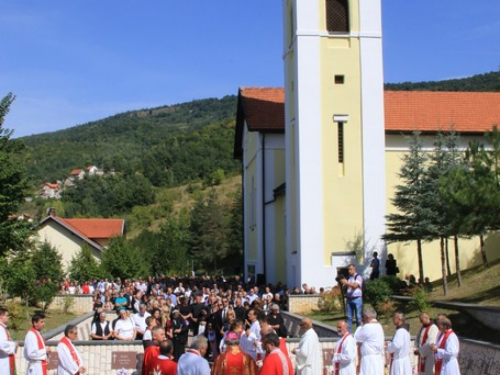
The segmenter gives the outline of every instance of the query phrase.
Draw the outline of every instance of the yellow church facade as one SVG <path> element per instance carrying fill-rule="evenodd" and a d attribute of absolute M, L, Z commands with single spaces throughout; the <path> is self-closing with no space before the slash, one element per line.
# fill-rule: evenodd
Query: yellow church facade
<path fill-rule="evenodd" d="M 470 121 L 471 113 L 479 113 L 474 106 L 453 105 L 448 93 L 436 93 L 440 98 L 410 93 L 383 92 L 383 79 L 381 17 L 380 1 L 332 0 L 283 0 L 284 28 L 284 58 L 285 88 L 241 88 L 239 92 L 234 157 L 241 158 L 243 166 L 245 272 L 247 277 L 255 277 L 267 282 L 285 282 L 290 287 L 305 283 L 318 287 L 334 286 L 337 272 L 351 262 L 358 264 L 358 272 L 367 274 L 371 252 L 378 251 L 382 256 L 382 265 L 388 252 L 395 256 L 402 272 L 417 274 L 416 250 L 412 249 L 413 244 L 391 244 L 388 248 L 380 238 L 385 232 L 385 215 L 393 211 L 390 201 L 397 184 L 402 155 L 409 148 L 405 135 L 416 129 L 430 136 L 453 125 L 463 132 L 462 141 L 466 146 L 470 137 L 479 137 L 495 123 L 500 123 L 500 94 L 489 95 L 487 113 L 493 115 Z M 426 259 L 425 272 L 432 280 L 440 276 L 439 252 L 434 244 L 424 246 Z M 461 242 L 464 265 L 474 265 L 474 246 L 478 246 L 473 240 Z M 441 105 L 430 110 L 427 106 L 434 101 Z M 460 96 L 466 103 L 471 97 Z"/>

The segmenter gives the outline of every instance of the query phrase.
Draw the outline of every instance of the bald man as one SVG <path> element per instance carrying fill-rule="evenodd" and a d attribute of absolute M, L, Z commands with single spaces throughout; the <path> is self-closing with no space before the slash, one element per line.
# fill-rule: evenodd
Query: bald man
<path fill-rule="evenodd" d="M 301 337 L 298 348 L 292 350 L 293 355 L 295 353 L 297 366 L 296 373 L 298 375 L 316 375 L 322 373 L 322 366 L 321 349 L 318 336 L 317 335 L 313 328 L 312 320 L 308 318 L 304 318 L 300 324 L 300 329 Z"/>
<path fill-rule="evenodd" d="M 357 352 L 357 345 L 355 340 L 352 335 L 350 335 L 347 321 L 343 320 L 337 321 L 337 332 L 341 338 L 335 345 L 334 354 L 332 360 L 332 364 L 334 367 L 334 375 L 356 375 L 356 369 L 355 365 Z"/>

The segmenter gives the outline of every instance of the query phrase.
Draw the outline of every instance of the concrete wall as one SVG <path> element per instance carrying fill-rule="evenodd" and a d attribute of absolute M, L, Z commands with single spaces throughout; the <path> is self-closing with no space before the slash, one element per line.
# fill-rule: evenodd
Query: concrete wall
<path fill-rule="evenodd" d="M 141 341 L 75 341 L 74 343 L 81 355 L 89 374 L 115 375 L 118 369 L 123 367 L 132 375 L 141 364 L 142 360 L 143 349 Z M 473 375 L 500 375 L 500 346 L 471 340 L 460 340 L 461 349 L 459 359 L 462 374 Z M 314 328 L 320 337 L 320 341 L 324 364 L 324 369 L 330 374 L 332 370 L 331 361 L 335 342 L 339 339 L 334 327 L 315 322 Z M 283 312 L 286 325 L 293 337 L 286 340 L 292 362 L 295 363 L 295 357 L 291 354 L 292 350 L 298 346 L 300 340 L 298 336 L 298 323 L 302 317 L 294 314 Z M 65 325 L 46 333 L 44 337 L 50 340 L 46 342 L 54 353 L 51 357 L 48 374 L 55 375 L 57 362 L 56 347 L 64 329 Z M 20 347 L 16 355 L 16 369 L 19 374 L 24 373 L 26 368 L 26 362 L 23 357 L 23 343 L 20 341 Z M 88 313 L 70 323 L 79 325 L 79 334 L 87 329 L 92 318 L 92 313 Z M 416 366 L 416 358 L 410 353 L 412 366 Z M 392 337 L 386 337 L 386 341 L 390 341 Z M 107 316 L 112 318 L 112 313 Z"/>
<path fill-rule="evenodd" d="M 72 306 L 69 311 L 76 314 L 84 314 L 88 312 L 92 311 L 93 305 L 93 295 L 57 295 L 49 306 L 49 310 L 63 310 L 65 302 L 68 298 L 72 298 L 74 302 L 73 302 Z"/>
<path fill-rule="evenodd" d="M 319 310 L 319 302 L 322 298 L 317 294 L 312 295 L 290 295 L 288 300 L 289 306 L 289 312 L 296 314 L 308 314 L 315 310 Z"/>

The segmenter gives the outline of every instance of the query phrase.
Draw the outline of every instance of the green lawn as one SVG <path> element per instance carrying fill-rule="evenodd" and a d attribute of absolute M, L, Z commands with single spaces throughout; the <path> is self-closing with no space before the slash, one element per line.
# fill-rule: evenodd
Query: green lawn
<path fill-rule="evenodd" d="M 15 329 L 12 328 L 12 324 L 9 324 L 10 328 L 9 331 L 11 335 L 14 340 L 23 340 L 27 332 L 31 326 L 31 316 L 36 312 L 34 311 L 39 311 L 39 308 L 29 307 L 25 307 L 22 312 L 23 318 L 19 322 L 19 328 Z M 60 311 L 57 310 L 53 311 L 51 310 L 46 313 L 45 326 L 44 333 L 50 330 L 60 326 L 76 318 L 78 316 L 70 313 L 68 314 L 64 314 Z"/>

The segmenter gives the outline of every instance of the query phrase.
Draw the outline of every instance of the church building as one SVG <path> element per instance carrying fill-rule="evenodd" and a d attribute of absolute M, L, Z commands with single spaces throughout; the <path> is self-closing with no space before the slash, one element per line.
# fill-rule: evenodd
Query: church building
<path fill-rule="evenodd" d="M 243 161 L 245 275 L 259 280 L 274 283 L 281 281 L 292 287 L 306 283 L 317 288 L 333 286 L 338 272 L 351 262 L 357 264 L 359 273 L 369 274 L 368 265 L 374 250 L 379 252 L 383 263 L 388 252 L 395 256 L 402 272 L 418 274 L 414 244 L 391 244 L 388 249 L 381 237 L 385 232 L 385 214 L 395 211 L 389 202 L 398 183 L 397 174 L 401 165 L 401 157 L 408 149 L 407 135 L 416 130 L 422 131 L 430 146 L 432 134 L 452 129 L 460 132 L 463 147 L 500 122 L 500 93 L 384 92 L 382 46 L 381 5 L 379 0 L 283 0 L 284 28 L 284 54 L 285 88 L 239 88 L 234 155 Z M 430 244 L 423 253 L 428 259 L 435 255 L 435 261 L 426 265 L 426 275 L 434 279 L 440 276 L 439 250 L 436 244 Z M 473 265 L 476 242 L 469 240 L 460 245 L 471 251 L 464 251 L 463 265 Z"/>

